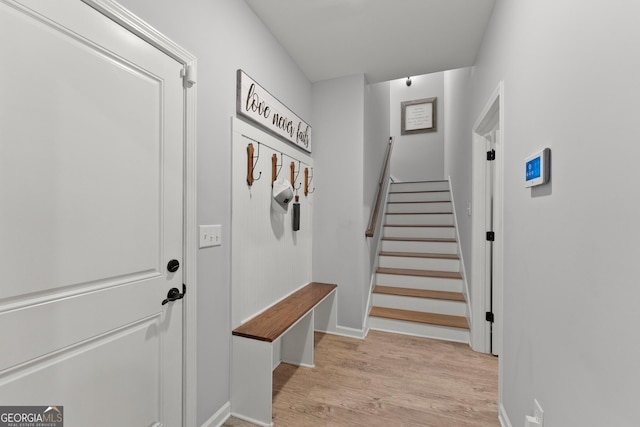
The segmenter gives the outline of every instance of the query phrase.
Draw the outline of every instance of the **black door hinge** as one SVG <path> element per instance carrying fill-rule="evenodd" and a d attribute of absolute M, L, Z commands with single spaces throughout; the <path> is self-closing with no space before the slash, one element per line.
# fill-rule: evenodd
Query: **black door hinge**
<path fill-rule="evenodd" d="M 492 161 L 495 160 L 495 150 L 493 149 L 489 151 L 487 151 L 487 159 L 488 161 Z"/>
<path fill-rule="evenodd" d="M 486 232 L 486 240 L 489 241 L 494 241 L 495 239 L 495 233 L 493 231 L 490 231 Z"/>
<path fill-rule="evenodd" d="M 486 313 L 485 317 L 486 321 L 494 323 L 494 314 L 491 312 L 486 312 Z"/>

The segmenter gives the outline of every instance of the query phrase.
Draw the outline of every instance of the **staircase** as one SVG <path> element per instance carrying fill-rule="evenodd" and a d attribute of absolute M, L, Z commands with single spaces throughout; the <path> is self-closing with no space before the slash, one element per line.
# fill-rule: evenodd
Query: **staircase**
<path fill-rule="evenodd" d="M 467 320 L 467 304 L 464 297 L 460 258 L 448 181 L 392 183 L 390 187 L 379 261 L 372 298 L 372 306 L 369 316 L 369 328 L 459 342 L 469 342 L 469 328 Z"/>

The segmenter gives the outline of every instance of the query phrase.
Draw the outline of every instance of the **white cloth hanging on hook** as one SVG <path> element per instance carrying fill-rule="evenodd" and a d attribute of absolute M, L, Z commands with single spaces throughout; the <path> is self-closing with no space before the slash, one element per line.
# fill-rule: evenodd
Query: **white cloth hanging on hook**
<path fill-rule="evenodd" d="M 293 189 L 291 185 L 288 180 L 281 178 L 274 181 L 272 191 L 272 198 L 273 202 L 272 205 L 276 211 L 283 213 L 287 213 L 289 204 L 293 198 Z"/>

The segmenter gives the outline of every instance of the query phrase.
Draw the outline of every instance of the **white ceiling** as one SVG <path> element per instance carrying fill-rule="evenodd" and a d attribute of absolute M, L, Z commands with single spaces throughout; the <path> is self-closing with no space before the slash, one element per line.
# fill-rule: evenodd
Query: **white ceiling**
<path fill-rule="evenodd" d="M 311 82 L 364 73 L 369 83 L 373 83 L 474 65 L 475 58 L 494 5 L 495 0 L 245 0 L 302 70 Z"/>

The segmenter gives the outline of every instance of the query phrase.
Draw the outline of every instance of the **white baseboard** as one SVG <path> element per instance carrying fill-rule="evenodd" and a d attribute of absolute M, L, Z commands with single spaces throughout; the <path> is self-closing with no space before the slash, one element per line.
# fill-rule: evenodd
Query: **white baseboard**
<path fill-rule="evenodd" d="M 327 332 L 336 335 L 338 335 L 352 338 L 363 339 L 366 337 L 366 331 L 362 329 L 358 329 L 347 327 L 336 325 L 336 332 Z"/>
<path fill-rule="evenodd" d="M 512 425 L 507 414 L 505 409 L 502 403 L 500 403 L 499 406 L 499 412 L 498 414 L 500 423 L 502 427 L 512 427 Z"/>
<path fill-rule="evenodd" d="M 435 335 L 423 334 L 405 331 L 398 330 L 397 328 L 391 328 L 379 327 L 377 326 L 370 328 L 370 330 L 403 335 L 421 338 L 433 339 L 435 340 L 452 342 L 464 344 L 469 345 L 469 339 L 458 339 L 450 337 Z"/>
<path fill-rule="evenodd" d="M 274 423 L 272 422 L 269 424 L 264 423 L 258 420 L 252 419 L 253 418 L 243 416 L 243 415 L 232 413 L 231 415 L 235 416 L 234 417 L 247 422 L 263 427 L 273 427 Z"/>
<path fill-rule="evenodd" d="M 220 408 L 217 412 L 204 423 L 201 427 L 220 427 L 231 415 L 231 407 L 230 402 L 228 402 Z"/>

